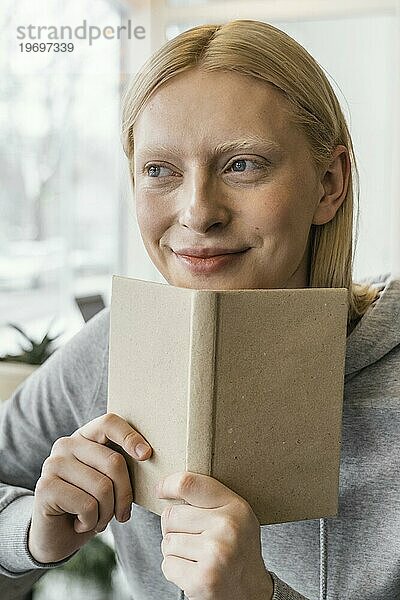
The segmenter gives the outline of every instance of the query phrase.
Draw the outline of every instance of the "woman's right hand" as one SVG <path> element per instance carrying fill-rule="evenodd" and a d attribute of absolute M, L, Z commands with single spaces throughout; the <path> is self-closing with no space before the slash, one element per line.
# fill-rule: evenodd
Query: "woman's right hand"
<path fill-rule="evenodd" d="M 133 501 L 133 493 L 126 461 L 121 453 L 106 446 L 107 442 L 114 442 L 137 460 L 145 460 L 151 456 L 152 449 L 143 437 L 129 425 L 126 420 L 114 413 L 108 413 L 94 419 L 78 429 L 72 435 L 57 439 L 53 445 L 50 456 L 44 461 L 40 477 L 36 484 L 32 518 L 28 538 L 28 548 L 34 559 L 42 563 L 57 562 L 71 555 L 97 533 L 103 531 L 114 515 L 119 522 L 126 522 L 130 517 L 131 505 Z M 135 448 L 138 443 L 145 443 L 149 450 L 141 457 L 135 453 Z"/>

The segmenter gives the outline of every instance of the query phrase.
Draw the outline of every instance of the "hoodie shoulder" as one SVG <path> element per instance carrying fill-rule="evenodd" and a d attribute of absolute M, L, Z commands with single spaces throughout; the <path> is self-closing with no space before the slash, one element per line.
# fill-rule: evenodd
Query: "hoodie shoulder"
<path fill-rule="evenodd" d="M 107 368 L 109 333 L 109 316 L 110 310 L 107 306 L 89 320 L 73 337 L 55 351 L 39 370 L 30 377 L 37 379 L 42 388 L 42 397 L 52 395 L 59 398 L 63 398 L 64 405 L 69 405 L 79 425 L 87 422 L 93 403 L 97 401 L 97 397 L 102 387 Z"/>
<path fill-rule="evenodd" d="M 88 370 L 97 370 L 102 367 L 103 355 L 108 347 L 109 339 L 109 330 L 110 310 L 107 306 L 99 312 L 86 323 L 82 327 L 65 345 L 58 350 L 64 354 L 64 359 L 67 365 L 71 359 L 76 366 L 76 362 L 83 361 L 87 366 Z"/>
<path fill-rule="evenodd" d="M 346 376 L 354 373 L 376 362 L 390 352 L 396 349 L 400 350 L 400 275 L 385 274 L 380 277 L 364 280 L 381 290 L 379 298 L 366 312 L 356 327 L 348 337 L 346 351 L 346 367 L 345 372 Z"/>

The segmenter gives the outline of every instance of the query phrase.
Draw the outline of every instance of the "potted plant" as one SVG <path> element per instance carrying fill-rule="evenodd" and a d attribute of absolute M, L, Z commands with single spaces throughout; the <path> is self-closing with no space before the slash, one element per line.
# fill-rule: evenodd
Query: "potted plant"
<path fill-rule="evenodd" d="M 22 328 L 15 324 L 9 322 L 7 325 L 15 329 L 24 338 L 24 342 L 29 342 L 27 347 L 20 343 L 20 349 L 19 353 L 15 355 L 7 354 L 0 357 L 0 400 L 5 400 L 11 396 L 15 389 L 55 351 L 54 342 L 61 334 L 61 333 L 51 337 L 49 333 L 53 320 L 47 331 L 39 342 L 31 338 Z"/>

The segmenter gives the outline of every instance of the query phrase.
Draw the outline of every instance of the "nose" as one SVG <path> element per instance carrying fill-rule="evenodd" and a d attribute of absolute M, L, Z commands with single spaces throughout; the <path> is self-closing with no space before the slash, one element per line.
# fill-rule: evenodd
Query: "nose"
<path fill-rule="evenodd" d="M 211 176 L 199 169 L 190 176 L 187 176 L 186 183 L 181 189 L 183 207 L 180 212 L 179 219 L 179 223 L 184 227 L 189 228 L 198 233 L 205 233 L 212 227 L 224 227 L 231 219 L 230 211 L 227 199 L 223 197 L 223 192 Z"/>

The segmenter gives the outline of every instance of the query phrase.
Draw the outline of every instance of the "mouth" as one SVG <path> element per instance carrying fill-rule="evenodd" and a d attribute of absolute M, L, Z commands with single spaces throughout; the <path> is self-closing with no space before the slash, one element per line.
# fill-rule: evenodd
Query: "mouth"
<path fill-rule="evenodd" d="M 215 255 L 207 257 L 201 257 L 173 253 L 184 267 L 195 273 L 203 274 L 215 272 L 229 265 L 237 264 L 240 260 L 251 248 L 248 248 L 239 252 Z"/>

